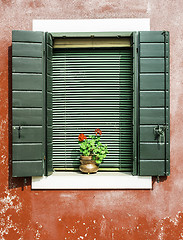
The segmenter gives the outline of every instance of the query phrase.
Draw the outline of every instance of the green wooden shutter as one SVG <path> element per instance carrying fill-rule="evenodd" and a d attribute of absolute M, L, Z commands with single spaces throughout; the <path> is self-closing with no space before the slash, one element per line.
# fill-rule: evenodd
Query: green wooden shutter
<path fill-rule="evenodd" d="M 53 168 L 58 168 L 69 169 L 78 168 L 80 152 L 79 154 L 78 136 L 80 133 L 89 134 L 94 134 L 95 128 L 100 128 L 103 132 L 101 139 L 102 142 L 108 144 L 109 153 L 100 166 L 100 169 L 107 170 L 132 171 L 133 160 L 133 91 L 132 68 L 132 55 L 131 48 L 125 49 L 109 49 L 61 49 L 54 52 L 52 61 L 53 73 Z"/>
<path fill-rule="evenodd" d="M 169 143 L 170 145 L 169 124 L 169 32 L 151 31 L 149 32 L 139 32 L 139 44 L 138 48 L 139 62 L 139 105 L 140 105 L 139 122 L 139 175 L 166 176 L 170 174 L 170 150 Z M 160 139 L 158 129 L 160 129 L 164 135 Z"/>
<path fill-rule="evenodd" d="M 45 141 L 44 126 L 45 122 L 44 115 L 44 67 L 43 55 L 44 43 L 44 35 L 42 32 L 22 31 L 13 31 L 12 34 L 12 106 L 12 124 L 13 130 L 12 143 L 12 175 L 15 177 L 38 176 L 43 175 L 43 171 L 45 146 Z"/>
<path fill-rule="evenodd" d="M 46 75 L 47 79 L 46 84 L 47 94 L 46 98 L 47 98 L 46 104 L 47 103 L 47 145 L 47 152 L 46 156 L 47 162 L 47 175 L 50 175 L 53 171 L 52 150 L 53 152 L 52 130 L 52 64 L 53 46 L 53 42 L 52 37 L 50 33 L 46 33 L 46 58 L 47 66 Z"/>

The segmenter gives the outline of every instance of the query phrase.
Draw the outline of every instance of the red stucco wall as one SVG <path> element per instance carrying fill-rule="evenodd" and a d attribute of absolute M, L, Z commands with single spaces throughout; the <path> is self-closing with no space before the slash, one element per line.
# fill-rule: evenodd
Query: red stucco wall
<path fill-rule="evenodd" d="M 183 129 L 182 125 L 183 113 L 183 30 L 182 26 L 183 18 L 183 0 L 68 0 L 0 0 L 0 124 L 0 239 L 22 240 L 43 239 L 49 240 L 60 239 L 89 239 L 104 240 L 160 239 L 176 240 L 183 239 L 183 163 L 182 159 L 183 151 Z M 8 122 L 11 116 L 8 111 L 10 104 L 8 97 L 8 90 L 11 86 L 11 39 L 11 33 L 12 29 L 32 30 L 32 19 L 52 19 L 103 18 L 150 18 L 151 24 L 151 30 L 170 30 L 171 64 L 171 176 L 166 181 L 153 184 L 153 190 L 141 190 L 79 191 L 31 191 L 29 178 L 25 184 L 22 179 L 10 179 L 9 174 L 9 158 L 10 152 L 8 133 Z"/>

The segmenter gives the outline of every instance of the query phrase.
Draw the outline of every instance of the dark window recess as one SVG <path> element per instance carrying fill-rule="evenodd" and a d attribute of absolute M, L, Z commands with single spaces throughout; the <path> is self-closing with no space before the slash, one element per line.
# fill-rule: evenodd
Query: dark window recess
<path fill-rule="evenodd" d="M 80 133 L 93 134 L 96 128 L 102 129 L 103 133 L 101 138 L 103 143 L 108 144 L 109 153 L 100 166 L 100 170 L 132 171 L 133 163 L 133 92 L 132 69 L 132 55 L 131 48 L 112 49 L 107 48 L 103 49 L 56 49 L 53 53 L 52 63 L 53 81 L 52 91 L 53 103 L 53 114 L 52 118 L 53 124 L 53 167 L 57 169 L 61 168 L 69 170 L 78 169 L 80 153 L 79 154 L 78 136 Z"/>

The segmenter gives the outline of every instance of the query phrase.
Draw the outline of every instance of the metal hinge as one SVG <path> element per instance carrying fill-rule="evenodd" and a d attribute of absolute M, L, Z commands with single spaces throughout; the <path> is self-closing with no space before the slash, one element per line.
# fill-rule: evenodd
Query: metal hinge
<path fill-rule="evenodd" d="M 138 53 L 138 48 L 136 48 L 136 52 Z"/>
<path fill-rule="evenodd" d="M 168 32 L 164 30 L 161 34 L 165 36 L 168 36 Z"/>
<path fill-rule="evenodd" d="M 164 144 L 165 138 L 165 136 L 166 126 L 161 126 L 160 128 L 160 125 L 157 125 L 153 130 L 155 138 L 155 140 L 157 140 L 159 144 Z"/>
<path fill-rule="evenodd" d="M 44 161 L 46 161 L 46 156 L 44 154 Z"/>

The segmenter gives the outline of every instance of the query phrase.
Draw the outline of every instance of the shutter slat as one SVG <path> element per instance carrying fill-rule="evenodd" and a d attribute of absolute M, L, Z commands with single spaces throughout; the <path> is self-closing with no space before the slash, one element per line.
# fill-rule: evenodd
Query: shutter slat
<path fill-rule="evenodd" d="M 100 128 L 103 132 L 101 140 L 104 144 L 108 144 L 109 153 L 100 166 L 103 169 L 107 168 L 114 169 L 118 168 L 122 171 L 132 171 L 133 135 L 132 119 L 133 93 L 132 70 L 132 57 L 130 49 L 124 49 L 120 50 L 112 49 L 93 49 L 69 50 L 56 50 L 53 54 L 52 63 L 53 85 L 52 83 L 53 129 L 53 167 L 66 169 L 71 168 L 78 168 L 80 163 L 79 158 L 80 154 L 77 136 L 81 133 L 89 135 L 94 133 L 95 128 Z"/>
<path fill-rule="evenodd" d="M 15 72 L 20 73 L 42 73 L 42 69 L 43 65 L 42 58 L 36 58 L 38 57 L 33 58 L 27 57 L 29 58 L 23 57 L 14 57 L 12 63 L 12 72 L 15 73 Z"/>
<path fill-rule="evenodd" d="M 37 90 L 42 90 L 42 74 L 36 74 L 18 73 L 12 73 L 12 77 L 13 81 L 12 82 L 12 86 L 13 90 L 30 90 L 28 91 Z"/>
<path fill-rule="evenodd" d="M 42 57 L 42 52 L 43 48 L 42 43 L 25 43 L 19 42 L 16 42 L 12 43 L 12 52 L 13 56 L 16 56 L 21 57 L 19 56 L 26 57 Z"/>
<path fill-rule="evenodd" d="M 19 143 L 15 144 L 15 142 L 12 147 L 14 157 L 13 158 L 14 162 L 16 159 L 17 161 L 24 160 L 22 161 L 29 160 L 41 160 L 42 156 L 42 143 L 31 143 L 33 144 L 27 143 Z"/>

